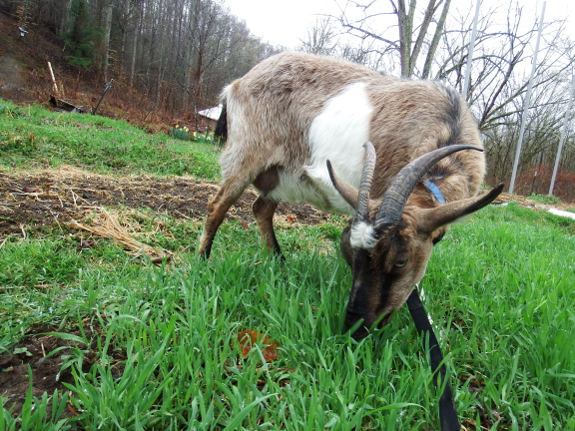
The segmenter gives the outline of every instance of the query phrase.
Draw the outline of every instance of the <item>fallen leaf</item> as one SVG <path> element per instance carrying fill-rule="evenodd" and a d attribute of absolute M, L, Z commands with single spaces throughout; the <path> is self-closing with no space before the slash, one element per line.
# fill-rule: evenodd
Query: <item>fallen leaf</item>
<path fill-rule="evenodd" d="M 238 342 L 240 343 L 241 353 L 244 358 L 246 357 L 256 343 L 260 343 L 262 346 L 266 346 L 262 349 L 262 354 L 266 362 L 270 362 L 278 358 L 277 348 L 280 347 L 278 343 L 272 340 L 267 336 L 255 330 L 244 330 L 238 334 Z"/>
<path fill-rule="evenodd" d="M 88 240 L 80 240 L 80 244 L 77 248 L 78 251 L 85 249 L 95 248 L 96 246 L 96 241 L 90 239 Z"/>

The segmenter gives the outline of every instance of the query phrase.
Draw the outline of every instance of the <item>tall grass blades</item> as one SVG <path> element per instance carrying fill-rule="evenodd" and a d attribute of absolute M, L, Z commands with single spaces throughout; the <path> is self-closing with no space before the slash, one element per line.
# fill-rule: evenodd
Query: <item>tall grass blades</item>
<path fill-rule="evenodd" d="M 29 390 L 21 414 L 13 416 L 4 397 L 0 429 L 253 430 L 339 430 L 438 429 L 438 392 L 434 387 L 428 361 L 406 309 L 397 310 L 389 324 L 358 343 L 342 332 L 345 307 L 353 277 L 337 250 L 344 220 L 333 216 L 330 223 L 315 226 L 281 225 L 276 232 L 287 258 L 285 263 L 263 251 L 254 224 L 225 222 L 215 241 L 211 260 L 197 258 L 193 249 L 201 224 L 197 218 L 176 219 L 168 213 L 156 216 L 148 209 L 138 209 L 133 216 L 154 225 L 157 220 L 170 229 L 142 232 L 141 237 L 173 252 L 172 260 L 155 266 L 149 258 L 130 254 L 110 239 L 97 238 L 98 247 L 78 250 L 80 234 L 63 226 L 0 241 L 0 354 L 18 355 L 14 347 L 32 326 L 50 325 L 59 337 L 74 344 L 62 362 L 61 372 L 72 370 L 73 379 L 55 394 L 35 395 Z M 459 415 L 466 429 L 517 430 L 575 430 L 575 346 L 573 336 L 575 320 L 575 252 L 573 248 L 575 225 L 571 220 L 511 204 L 505 207 L 490 206 L 455 226 L 436 247 L 420 287 L 443 349 Z M 106 172 L 116 169 L 155 175 L 179 175 L 188 162 L 200 167 L 195 175 L 214 179 L 218 170 L 213 146 L 195 142 L 175 142 L 163 136 L 147 135 L 117 120 L 51 113 L 36 107 L 18 107 L 1 102 L 0 113 L 0 144 L 6 151 L 0 163 L 4 172 L 46 164 L 75 163 Z M 240 336 L 246 330 L 263 336 L 246 350 Z M 265 336 L 277 344 L 274 358 L 267 362 Z M 74 414 L 61 418 L 62 408 Z"/>

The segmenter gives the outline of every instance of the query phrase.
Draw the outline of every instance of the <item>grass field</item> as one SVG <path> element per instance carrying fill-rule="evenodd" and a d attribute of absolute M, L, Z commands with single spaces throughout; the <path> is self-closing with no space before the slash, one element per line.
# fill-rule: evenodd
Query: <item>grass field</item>
<path fill-rule="evenodd" d="M 20 413 L 14 417 L 6 408 L 0 416 L 0 429 L 53 430 L 79 429 L 126 430 L 438 430 L 437 393 L 432 384 L 428 363 L 406 308 L 397 312 L 389 324 L 358 343 L 342 332 L 343 315 L 352 276 L 336 249 L 344 220 L 335 216 L 332 224 L 278 228 L 278 237 L 287 257 L 286 265 L 265 254 L 258 241 L 255 227 L 234 222 L 223 224 L 209 261 L 200 260 L 189 247 L 198 237 L 202 220 L 190 220 L 185 228 L 163 215 L 175 228 L 170 242 L 146 230 L 133 233 L 140 241 L 172 250 L 175 259 L 159 267 L 127 253 L 111 239 L 98 239 L 98 247 L 80 251 L 76 247 L 80 233 L 60 227 L 21 237 L 0 238 L 0 353 L 11 353 L 32 326 L 55 325 L 55 336 L 76 344 L 61 366 L 74 376 L 65 389 L 43 395 L 29 393 Z M 445 355 L 458 413 L 466 429 L 521 430 L 575 430 L 575 261 L 573 221 L 514 205 L 490 206 L 453 227 L 435 249 L 421 287 Z M 19 107 L 0 100 L 0 173 L 70 164 L 105 174 L 193 175 L 217 180 L 216 154 L 206 143 L 183 144 L 163 136 L 146 134 L 122 122 L 99 117 L 50 113 L 36 107 Z M 279 346 L 258 342 L 250 349 L 238 336 L 244 329 L 266 335 Z M 73 411 L 72 417 L 60 419 L 63 411 Z"/>

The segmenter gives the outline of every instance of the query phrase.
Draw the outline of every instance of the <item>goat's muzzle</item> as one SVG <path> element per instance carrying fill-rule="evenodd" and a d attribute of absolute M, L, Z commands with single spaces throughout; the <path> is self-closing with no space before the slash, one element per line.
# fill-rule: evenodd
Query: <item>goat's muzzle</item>
<path fill-rule="evenodd" d="M 346 314 L 345 324 L 345 330 L 348 331 L 357 326 L 357 328 L 351 335 L 355 340 L 359 341 L 367 336 L 370 328 L 374 327 L 381 328 L 389 322 L 393 314 L 393 309 L 391 312 L 383 313 L 379 315 L 366 315 L 363 313 L 358 312 L 348 307 Z M 361 322 L 358 327 L 357 324 L 358 322 Z"/>

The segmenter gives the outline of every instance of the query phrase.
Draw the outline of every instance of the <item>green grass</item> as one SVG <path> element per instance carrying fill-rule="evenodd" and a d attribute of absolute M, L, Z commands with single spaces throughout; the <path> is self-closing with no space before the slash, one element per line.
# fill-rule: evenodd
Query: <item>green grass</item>
<path fill-rule="evenodd" d="M 47 429 L 174 430 L 299 430 L 439 429 L 437 406 L 439 395 L 434 389 L 428 363 L 406 308 L 399 311 L 387 326 L 358 343 L 342 332 L 344 310 L 352 276 L 337 251 L 343 218 L 323 226 L 278 229 L 278 238 L 288 259 L 285 265 L 263 252 L 253 224 L 246 229 L 237 223 L 224 223 L 215 241 L 211 259 L 205 262 L 194 255 L 194 244 L 201 226 L 167 219 L 172 235 L 142 233 L 148 243 L 177 252 L 177 261 L 160 268 L 129 255 L 109 240 L 100 240 L 94 249 L 77 251 L 77 241 L 54 234 L 7 241 L 0 250 L 0 286 L 24 286 L 0 292 L 0 351 L 9 351 L 31 325 L 45 322 L 60 325 L 61 338 L 71 337 L 65 330 L 80 324 L 103 328 L 95 340 L 76 338 L 97 347 L 97 360 L 87 371 L 80 366 L 86 353 L 78 347 L 63 366 L 72 368 L 75 380 L 64 394 L 56 394 L 53 410 L 46 411 L 47 398 L 30 397 L 23 415 L 12 419 L 6 409 L 0 420 L 0 429 Z M 573 221 L 511 204 L 505 207 L 488 207 L 453 228 L 436 247 L 421 286 L 446 358 L 460 420 L 475 421 L 490 417 L 493 430 L 575 430 L 575 345 L 572 334 L 575 318 L 575 262 Z M 263 346 L 258 345 L 243 359 L 237 336 L 243 329 L 258 330 L 280 344 L 276 361 L 263 363 Z M 65 394 L 80 416 L 59 423 L 57 414 Z M 129 126 L 116 126 L 119 134 L 131 134 Z M 36 284 L 51 286 L 45 289 L 35 288 Z"/>
<path fill-rule="evenodd" d="M 215 179 L 220 174 L 217 165 L 218 150 L 204 138 L 193 145 L 161 134 L 150 135 L 122 121 L 86 114 L 77 114 L 52 112 L 34 105 L 23 107 L 17 106 L 0 98 L 0 167 L 7 169 L 28 169 L 38 167 L 48 168 L 68 164 L 102 173 L 130 174 L 135 173 L 151 173 L 159 175 L 192 175 L 200 178 Z"/>
<path fill-rule="evenodd" d="M 554 196 L 532 194 L 527 198 L 543 204 L 554 205 L 555 205 L 561 202 L 558 198 Z"/>
<path fill-rule="evenodd" d="M 184 253 L 182 263 L 166 269 L 143 267 L 118 254 L 116 275 L 105 262 L 96 267 L 88 255 L 75 264 L 79 274 L 71 285 L 52 296 L 38 297 L 34 290 L 19 294 L 6 315 L 17 314 L 25 302 L 28 321 L 42 319 L 77 323 L 78 316 L 90 316 L 105 327 L 105 335 L 100 341 L 100 359 L 87 374 L 77 367 L 71 400 L 82 414 L 77 420 L 87 429 L 122 427 L 128 429 L 177 429 L 196 426 L 205 429 L 235 429 L 240 416 L 243 429 L 321 429 L 325 427 L 339 429 L 426 429 L 427 424 L 437 424 L 437 395 L 433 389 L 427 363 L 406 310 L 402 310 L 387 327 L 358 344 L 342 333 L 342 312 L 351 281 L 350 274 L 322 228 L 281 229 L 278 237 L 291 252 L 287 266 L 264 256 L 254 232 L 233 224 L 225 226 L 215 245 L 213 258 L 206 262 Z M 519 207 L 504 208 L 487 208 L 468 222 L 454 226 L 452 231 L 436 248 L 423 284 L 427 306 L 437 325 L 448 360 L 454 386 L 459 417 L 474 420 L 478 410 L 495 411 L 511 429 L 573 429 L 575 366 L 570 335 L 574 319 L 575 293 L 572 285 L 574 256 L 571 237 L 553 224 L 524 223 Z M 241 360 L 236 335 L 245 328 L 262 331 L 281 344 L 278 361 L 263 365 L 257 348 Z M 127 351 L 123 378 L 113 377 L 109 344 Z M 331 244 L 311 252 L 299 249 L 293 242 L 301 242 Z M 226 243 L 245 244 L 244 249 L 226 249 Z M 23 245 L 9 244 L 8 252 Z M 41 311 L 52 304 L 52 314 Z M 7 349 L 11 340 L 2 342 Z"/>

